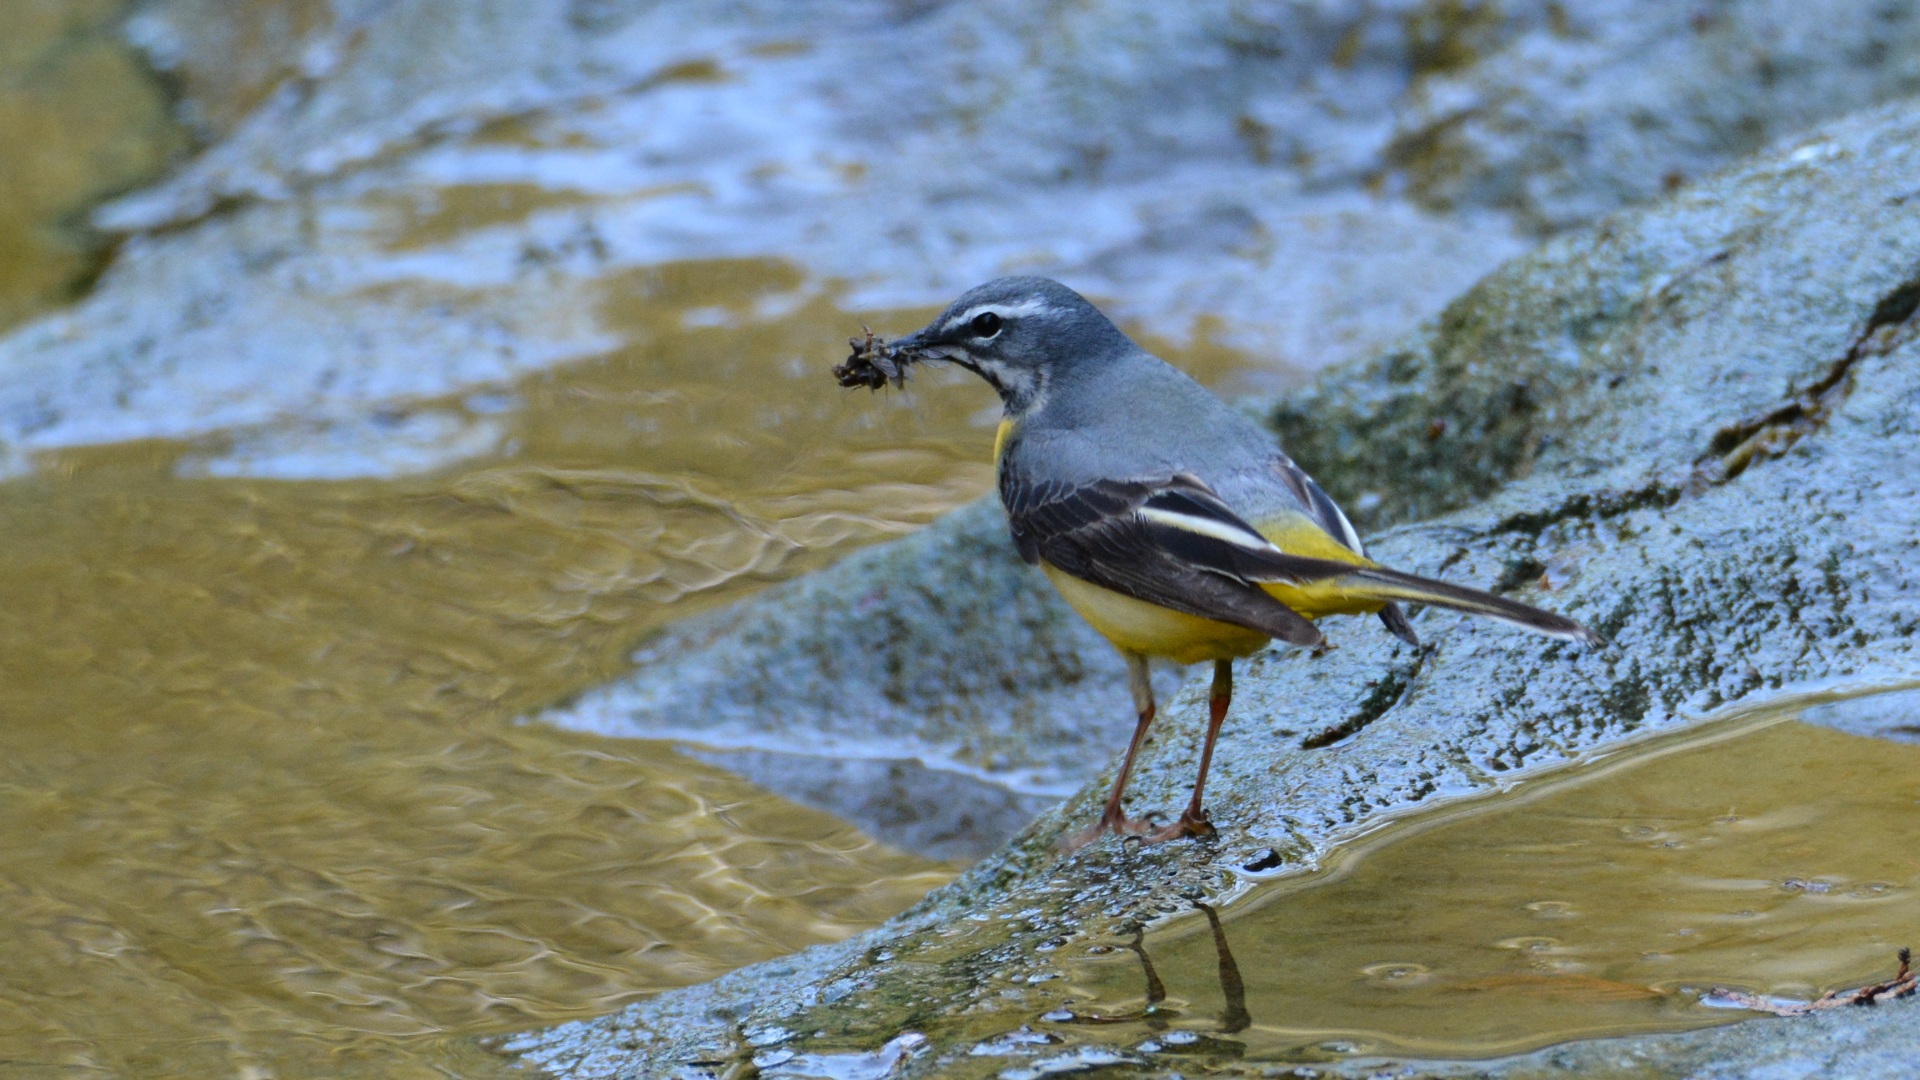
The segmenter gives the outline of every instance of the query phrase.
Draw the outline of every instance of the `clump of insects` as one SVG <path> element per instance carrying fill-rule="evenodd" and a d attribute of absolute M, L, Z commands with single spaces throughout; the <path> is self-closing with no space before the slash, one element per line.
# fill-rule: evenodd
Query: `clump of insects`
<path fill-rule="evenodd" d="M 905 386 L 907 366 L 916 358 L 910 353 L 903 353 L 893 348 L 889 341 L 875 334 L 863 324 L 864 337 L 849 338 L 851 353 L 847 360 L 831 369 L 842 387 L 862 386 L 875 391 L 890 382 L 897 388 Z"/>

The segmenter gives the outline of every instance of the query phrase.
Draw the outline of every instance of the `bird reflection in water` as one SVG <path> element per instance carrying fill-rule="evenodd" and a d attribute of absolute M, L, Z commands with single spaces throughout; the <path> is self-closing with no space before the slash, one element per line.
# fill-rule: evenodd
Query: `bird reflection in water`
<path fill-rule="evenodd" d="M 1132 939 L 1123 945 L 1139 959 L 1145 978 L 1145 1004 L 1139 1011 L 1127 1013 L 1096 1013 L 1074 1014 L 1062 1022 L 1084 1024 L 1142 1024 L 1155 1033 L 1165 1032 L 1184 1015 L 1178 1010 L 1165 1007 L 1166 987 L 1144 946 L 1144 929 L 1135 928 Z M 1218 979 L 1224 1003 L 1216 1031 L 1221 1036 L 1237 1034 L 1250 1026 L 1252 1021 L 1246 1002 L 1245 984 L 1226 937 L 1220 917 L 1213 906 L 1195 901 L 1194 906 L 1207 918 L 1218 961 Z M 1245 1050 L 1244 1044 L 1236 1040 L 1205 1036 L 1183 1030 L 1190 1040 L 1176 1044 L 1180 1050 L 1191 1052 L 1203 1049 L 1209 1053 L 1237 1055 Z"/>

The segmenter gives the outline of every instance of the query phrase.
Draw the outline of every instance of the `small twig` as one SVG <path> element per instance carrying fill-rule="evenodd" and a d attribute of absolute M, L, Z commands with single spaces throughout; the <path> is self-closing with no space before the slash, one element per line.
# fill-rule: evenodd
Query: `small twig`
<path fill-rule="evenodd" d="M 1744 992 L 1716 986 L 1706 997 L 1716 1002 L 1780 1016 L 1800 1016 L 1847 1006 L 1871 1007 L 1886 1001 L 1909 997 L 1920 991 L 1920 979 L 1911 967 L 1911 948 L 1902 947 L 1898 953 L 1899 967 L 1895 976 L 1890 980 L 1847 991 L 1830 992 L 1811 1002 L 1783 1002 Z"/>

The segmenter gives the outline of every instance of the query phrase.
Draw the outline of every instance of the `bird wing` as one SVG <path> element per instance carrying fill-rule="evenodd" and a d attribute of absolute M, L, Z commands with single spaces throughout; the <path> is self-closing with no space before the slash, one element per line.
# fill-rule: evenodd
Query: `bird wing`
<path fill-rule="evenodd" d="M 1276 454 L 1271 465 L 1282 482 L 1312 518 L 1337 542 L 1358 554 L 1365 556 L 1364 545 L 1348 518 L 1326 492 L 1302 469 L 1284 454 Z"/>
<path fill-rule="evenodd" d="M 1295 645 L 1316 646 L 1323 640 L 1311 621 L 1272 595 L 1261 585 L 1329 583 L 1353 600 L 1372 603 L 1421 602 L 1493 618 L 1559 638 L 1599 645 L 1605 640 L 1573 620 L 1489 592 L 1384 568 L 1360 556 L 1351 561 L 1290 554 L 1266 539 L 1197 478 L 1185 473 L 1143 480 L 1104 480 L 1087 483 L 1029 481 L 1003 468 L 1000 485 L 1017 548 L 1028 562 L 1045 562 L 1079 579 L 1176 611 L 1252 629 Z"/>
<path fill-rule="evenodd" d="M 1365 546 L 1348 518 L 1327 493 L 1302 469 L 1284 454 L 1277 454 L 1272 465 L 1283 483 L 1318 524 L 1335 540 L 1362 557 L 1366 556 Z M 1389 601 L 1380 608 L 1378 616 L 1389 631 L 1409 645 L 1419 646 L 1419 639 L 1400 603 Z"/>
<path fill-rule="evenodd" d="M 1245 627 L 1297 645 L 1317 646 L 1323 638 L 1311 622 L 1267 593 L 1256 582 L 1310 582 L 1351 573 L 1354 564 L 1286 554 L 1244 521 L 1205 484 L 1189 474 L 1084 483 L 1030 480 L 1014 470 L 1001 470 L 1001 492 L 1018 550 L 1028 563 L 1044 561 L 1070 575 L 1131 597 L 1184 613 Z"/>

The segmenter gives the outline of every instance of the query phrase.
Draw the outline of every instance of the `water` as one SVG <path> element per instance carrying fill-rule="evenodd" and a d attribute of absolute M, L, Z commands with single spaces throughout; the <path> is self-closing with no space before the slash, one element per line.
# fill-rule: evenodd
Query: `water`
<path fill-rule="evenodd" d="M 0 1076 L 485 1076 L 503 1069 L 472 1037 L 578 1018 L 876 924 L 950 876 L 952 866 L 888 847 L 658 744 L 592 738 L 515 721 L 619 674 L 634 646 L 660 625 L 919 525 L 987 490 L 994 402 L 966 375 L 923 369 L 908 394 L 846 394 L 824 375 L 861 316 L 885 333 L 917 326 L 927 310 L 848 311 L 834 286 L 763 258 L 636 266 L 632 251 L 578 280 L 608 347 L 589 358 L 439 396 L 396 396 L 354 428 L 289 418 L 226 432 L 44 451 L 0 492 L 0 880 L 10 931 L 0 937 Z M 1775 722 L 1674 743 L 1381 832 L 1311 881 L 1283 883 L 1229 912 L 1199 912 L 1140 941 L 1101 942 L 1070 965 L 1070 1009 L 1153 1054 L 1246 1054 L 1294 1060 L 1384 1051 L 1477 1056 L 1587 1035 L 1723 1023 L 1692 991 L 1713 982 L 1798 997 L 1885 974 L 1916 913 L 1901 827 L 1915 811 L 1912 749 Z M 0 141 L 37 148 L 0 166 L 0 326 L 59 302 L 100 266 L 101 239 L 72 225 L 96 199 L 150 177 L 185 143 L 155 82 L 108 30 L 117 3 L 0 6 L 0 67 L 52 81 L 0 84 Z M 406 312 L 494 311 L 538 281 L 460 291 L 468 262 L 522 258 L 517 227 L 612 203 L 641 212 L 694 188 L 616 183 L 612 195 L 456 170 L 435 184 L 430 162 L 315 215 L 327 236 L 364 230 L 391 265 L 345 244 L 355 302 L 388 291 Z M 1496 260 L 1490 250 L 1425 283 L 1374 270 L 1392 285 L 1351 302 L 1304 259 L 1293 291 L 1342 297 L 1302 308 L 1299 359 L 1395 328 Z M 1273 369 L 1204 343 L 1170 355 L 1213 385 L 1274 385 Z M 211 128 L 233 123 L 292 60 L 234 71 Z M 218 376 L 127 409 L 193 414 L 248 372 L 209 366 Z M 1375 207 L 1337 204 L 1328 236 L 1407 231 Z M 518 145 L 532 174 L 537 142 L 503 122 L 464 145 L 475 160 Z M 645 102 L 601 141 L 619 148 L 655 121 Z M 252 6 L 235 39 L 288 37 Z M 1429 222 L 1408 266 L 1456 233 Z M 1000 224 L 1021 245 L 1036 216 L 1032 210 Z M 1090 1029 L 1039 1023 L 1052 1039 Z M 689 67 L 675 85 L 713 81 Z"/>
<path fill-rule="evenodd" d="M 1198 910 L 1136 940 L 1094 943 L 1069 962 L 1062 1004 L 1075 1020 L 1035 1026 L 1069 1042 L 1085 1036 L 1159 1055 L 1220 1056 L 1299 1062 L 1356 1056 L 1493 1057 L 1575 1039 L 1694 1028 L 1738 1020 L 1748 1014 L 1703 1004 L 1702 993 L 1718 985 L 1798 1000 L 1892 976 L 1897 948 L 1920 940 L 1920 865 L 1913 857 L 1912 822 L 1920 807 L 1920 749 L 1806 725 L 1773 711 L 1640 745 L 1490 798 L 1438 808 L 1400 822 L 1343 851 L 1313 876 L 1274 883 L 1226 911 Z"/>
<path fill-rule="evenodd" d="M 494 1032 L 584 1015 L 875 924 L 950 876 L 951 867 L 883 847 L 829 816 L 799 808 L 665 748 L 514 724 L 514 718 L 607 677 L 649 628 L 927 516 L 979 489 L 981 470 L 960 456 L 972 421 L 844 402 L 822 374 L 814 401 L 775 345 L 849 320 L 818 310 L 711 352 L 710 381 L 745 380 L 769 409 L 791 385 L 799 398 L 754 445 L 719 448 L 730 436 L 685 402 L 703 395 L 701 380 L 671 366 L 697 347 L 666 331 L 641 348 L 499 390 L 513 450 L 456 471 L 396 481 L 299 482 L 201 477 L 182 467 L 207 448 L 159 441 L 50 455 L 34 476 L 0 485 L 0 705 L 8 751 L 0 761 L 0 878 L 13 932 L 0 937 L 0 1057 L 14 1076 L 103 1069 L 120 1076 L 430 1074 L 444 1034 Z"/>
<path fill-rule="evenodd" d="M 608 286 L 604 317 L 623 343 L 608 354 L 454 397 L 412 401 L 389 422 L 483 426 L 490 440 L 462 466 L 405 478 L 322 481 L 223 475 L 249 451 L 222 437 L 109 444 L 40 454 L 33 474 L 0 485 L 0 719 L 0 879 L 17 932 L 0 939 L 0 1059 L 21 1076 L 101 1068 L 122 1076 L 411 1074 L 473 1053 L 445 1040 L 589 1015 L 878 923 L 952 875 L 952 865 L 898 851 L 657 744 L 566 733 L 515 721 L 623 671 L 634 645 L 662 624 L 918 525 L 986 491 L 995 407 L 990 391 L 962 372 L 923 371 L 907 393 L 844 392 L 826 374 L 858 320 L 807 290 L 791 267 L 748 259 L 637 270 Z M 861 313 L 899 331 L 927 311 Z"/>

